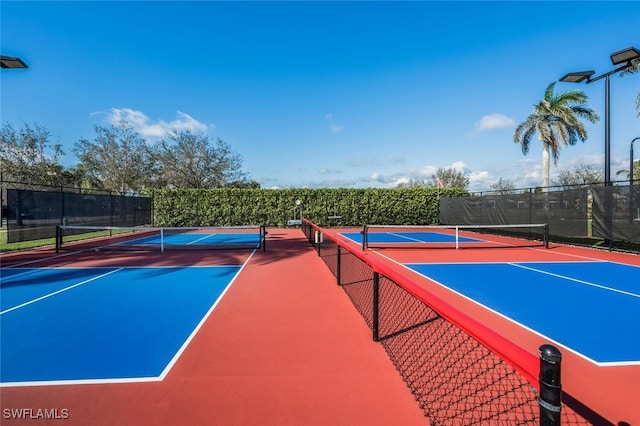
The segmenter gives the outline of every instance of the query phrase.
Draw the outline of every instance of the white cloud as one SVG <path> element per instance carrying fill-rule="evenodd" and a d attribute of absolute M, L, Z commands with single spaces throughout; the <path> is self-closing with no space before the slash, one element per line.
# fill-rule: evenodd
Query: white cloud
<path fill-rule="evenodd" d="M 476 122 L 475 128 L 476 132 L 480 132 L 488 130 L 500 129 L 512 127 L 515 123 L 514 120 L 502 114 L 496 113 L 483 116 L 480 120 Z"/>
<path fill-rule="evenodd" d="M 413 178 L 417 178 L 421 179 L 426 177 L 431 178 L 432 175 L 436 172 L 438 168 L 435 166 L 429 165 L 427 165 L 419 169 L 409 171 L 408 175 Z"/>
<path fill-rule="evenodd" d="M 445 168 L 445 169 L 450 168 L 458 171 L 464 173 L 467 169 L 467 164 L 461 161 L 459 161 L 452 163 L 450 166 L 446 167 Z"/>
<path fill-rule="evenodd" d="M 345 126 L 336 124 L 333 119 L 333 114 L 328 112 L 325 116 L 325 118 L 329 124 L 328 125 L 329 129 L 331 133 L 337 133 L 342 132 L 345 128 Z"/>
<path fill-rule="evenodd" d="M 393 186 L 397 186 L 403 184 L 407 184 L 412 180 L 406 177 L 400 177 L 402 178 L 398 178 L 395 182 L 395 185 Z"/>
<path fill-rule="evenodd" d="M 171 132 L 179 132 L 183 131 L 200 132 L 204 133 L 208 130 L 209 126 L 200 122 L 189 115 L 180 111 L 176 111 L 176 118 L 172 121 L 168 122 L 161 119 L 154 121 L 141 111 L 128 108 L 112 108 L 106 115 L 105 121 L 110 124 L 117 125 L 120 121 L 124 120 L 133 126 L 134 130 L 143 136 L 153 138 L 161 138 L 166 136 Z"/>
<path fill-rule="evenodd" d="M 482 171 L 472 171 L 465 176 L 469 178 L 469 190 L 487 190 L 490 186 L 492 182 L 492 178 L 489 172 L 484 170 Z"/>
<path fill-rule="evenodd" d="M 342 173 L 342 171 L 338 169 L 333 169 L 325 167 L 322 167 L 317 170 L 319 174 L 323 175 L 338 174 Z"/>
<path fill-rule="evenodd" d="M 336 125 L 332 123 L 328 125 L 331 132 L 332 133 L 338 133 L 344 130 L 345 127 L 340 125 Z"/>
<path fill-rule="evenodd" d="M 471 132 L 468 136 L 473 138 L 477 137 L 481 133 L 487 131 L 503 129 L 510 128 L 515 125 L 515 121 L 511 118 L 499 113 L 484 115 L 480 120 L 475 123 L 475 127 L 473 132 Z"/>

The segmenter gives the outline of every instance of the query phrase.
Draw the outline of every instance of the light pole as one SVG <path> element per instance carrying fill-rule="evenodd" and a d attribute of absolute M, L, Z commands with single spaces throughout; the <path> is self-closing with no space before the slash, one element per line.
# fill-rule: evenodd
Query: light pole
<path fill-rule="evenodd" d="M 630 146 L 630 163 L 629 180 L 630 178 L 629 187 L 629 223 L 633 223 L 634 219 L 634 212 L 633 210 L 635 206 L 634 198 L 635 200 L 634 187 L 634 155 L 633 146 L 635 141 L 640 139 L 640 137 L 636 137 L 631 141 Z M 639 216 L 638 220 L 640 220 L 640 213 Z"/>
<path fill-rule="evenodd" d="M 610 56 L 613 65 L 618 65 L 623 64 L 613 70 L 595 77 L 591 77 L 596 73 L 592 70 L 586 71 L 568 73 L 559 80 L 563 82 L 580 83 L 586 80 L 586 85 L 604 78 L 605 80 L 605 170 L 604 174 L 605 186 L 611 186 L 610 155 L 610 76 L 623 70 L 629 67 L 634 59 L 640 58 L 640 50 L 634 47 L 630 47 L 613 53 Z"/>
<path fill-rule="evenodd" d="M 16 57 L 12 57 L 3 55 L 0 55 L 0 68 L 6 69 L 7 68 L 13 69 L 20 68 L 28 68 L 28 65 L 21 59 Z"/>
<path fill-rule="evenodd" d="M 640 140 L 640 137 L 636 137 L 631 141 L 630 148 L 630 172 L 629 177 L 630 181 L 630 185 L 633 185 L 634 177 L 634 151 L 633 147 L 634 143 L 636 140 Z"/>
<path fill-rule="evenodd" d="M 640 58 L 640 50 L 634 47 L 630 47 L 613 53 L 610 56 L 613 65 L 618 67 L 608 72 L 595 77 L 591 77 L 596 73 L 593 70 L 568 73 L 559 80 L 563 82 L 579 83 L 586 80 L 586 85 L 604 78 L 605 80 L 605 156 L 604 181 L 605 187 L 611 186 L 610 131 L 610 76 L 628 68 L 633 60 Z M 612 248 L 612 231 L 613 217 L 611 195 L 611 191 L 605 188 L 605 235 L 604 239 L 606 245 Z"/>
<path fill-rule="evenodd" d="M 0 55 L 0 68 L 5 69 L 13 69 L 28 68 L 28 65 L 21 59 L 16 57 L 12 57 L 3 55 Z M 4 217 L 5 211 L 0 212 L 0 224 L 4 225 L 5 215 Z M 2 194 L 0 190 L 0 205 L 3 205 Z M 2 177 L 0 173 L 0 182 L 2 182 Z"/>

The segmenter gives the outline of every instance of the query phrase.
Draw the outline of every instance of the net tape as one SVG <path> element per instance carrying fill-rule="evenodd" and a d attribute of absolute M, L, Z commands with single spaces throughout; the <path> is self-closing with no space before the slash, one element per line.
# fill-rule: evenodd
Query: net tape
<path fill-rule="evenodd" d="M 362 235 L 362 245 L 363 249 L 375 247 L 379 248 L 384 247 L 404 246 L 415 245 L 426 246 L 431 245 L 438 248 L 447 248 L 446 242 L 457 250 L 470 243 L 469 246 L 480 247 L 479 243 L 487 241 L 474 239 L 480 237 L 486 238 L 500 236 L 509 238 L 509 240 L 502 239 L 488 242 L 493 243 L 495 247 L 531 245 L 532 241 L 538 241 L 544 248 L 549 248 L 549 224 L 517 224 L 495 225 L 386 225 L 368 224 L 363 226 Z M 430 241 L 410 237 L 415 233 L 447 233 L 454 239 L 448 241 Z M 397 239 L 372 241 L 371 236 L 382 233 L 398 237 Z"/>
<path fill-rule="evenodd" d="M 164 251 L 168 249 L 199 249 L 204 250 L 216 248 L 220 249 L 229 248 L 261 248 L 266 251 L 266 227 L 261 225 L 215 226 L 187 227 L 149 227 L 85 226 L 73 225 L 69 226 L 58 226 L 56 230 L 56 252 L 60 251 L 63 247 L 72 250 L 84 250 L 88 249 L 99 250 L 155 250 Z"/>

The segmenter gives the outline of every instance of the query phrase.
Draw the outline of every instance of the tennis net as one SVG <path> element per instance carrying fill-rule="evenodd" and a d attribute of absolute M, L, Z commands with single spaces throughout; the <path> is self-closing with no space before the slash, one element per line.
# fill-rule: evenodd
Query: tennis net
<path fill-rule="evenodd" d="M 177 251 L 210 250 L 255 249 L 266 250 L 266 229 L 264 225 L 246 225 L 244 226 L 183 227 L 122 227 L 100 226 L 58 226 L 56 230 L 56 253 L 62 250 L 85 251 L 89 250 L 98 251 Z"/>
<path fill-rule="evenodd" d="M 371 225 L 365 225 L 360 234 L 346 234 L 347 237 L 362 244 L 363 249 L 380 248 L 499 248 L 512 247 L 531 247 L 540 246 L 548 248 L 549 234 L 549 228 L 547 224 L 512 224 L 510 225 Z"/>

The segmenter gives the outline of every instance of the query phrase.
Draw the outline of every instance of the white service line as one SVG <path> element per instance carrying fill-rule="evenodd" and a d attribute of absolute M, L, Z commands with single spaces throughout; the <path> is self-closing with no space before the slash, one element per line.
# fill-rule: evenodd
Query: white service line
<path fill-rule="evenodd" d="M 55 295 L 85 284 L 106 276 L 121 270 L 125 268 L 119 268 L 114 270 L 113 270 L 97 276 L 91 278 L 76 284 L 70 286 L 56 291 L 42 296 L 32 300 L 23 303 L 0 312 L 0 315 L 2 315 L 9 312 L 23 307 L 45 299 Z"/>

